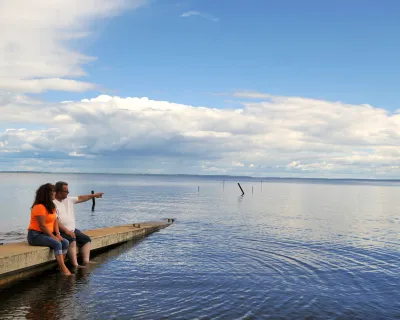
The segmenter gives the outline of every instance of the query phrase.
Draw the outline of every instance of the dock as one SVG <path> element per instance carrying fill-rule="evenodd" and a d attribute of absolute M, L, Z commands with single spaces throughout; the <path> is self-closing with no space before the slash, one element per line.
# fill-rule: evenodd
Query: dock
<path fill-rule="evenodd" d="M 57 266 L 53 250 L 47 247 L 35 246 L 31 246 L 25 241 L 0 245 L 0 286 L 11 283 L 16 280 L 32 276 L 39 273 Z M 91 252 L 101 251 L 129 241 L 143 238 L 148 235 L 171 225 L 175 219 L 166 219 L 165 221 L 157 222 L 147 222 L 124 225 L 98 229 L 90 230 L 86 230 L 83 232 L 91 237 Z"/>

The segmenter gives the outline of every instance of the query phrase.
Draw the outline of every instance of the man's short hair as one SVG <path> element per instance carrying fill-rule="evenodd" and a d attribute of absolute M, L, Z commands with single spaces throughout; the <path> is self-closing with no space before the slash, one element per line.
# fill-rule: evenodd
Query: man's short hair
<path fill-rule="evenodd" d="M 55 185 L 55 188 L 56 192 L 60 192 L 63 191 L 63 187 L 64 185 L 68 186 L 68 183 L 62 181 L 58 181 Z"/>

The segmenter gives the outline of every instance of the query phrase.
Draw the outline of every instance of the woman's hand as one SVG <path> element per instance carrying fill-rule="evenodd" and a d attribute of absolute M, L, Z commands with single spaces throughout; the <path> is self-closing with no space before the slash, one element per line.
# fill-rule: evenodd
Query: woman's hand
<path fill-rule="evenodd" d="M 60 234 L 56 234 L 56 236 L 55 236 L 57 240 L 61 242 L 63 239 L 61 235 Z"/>

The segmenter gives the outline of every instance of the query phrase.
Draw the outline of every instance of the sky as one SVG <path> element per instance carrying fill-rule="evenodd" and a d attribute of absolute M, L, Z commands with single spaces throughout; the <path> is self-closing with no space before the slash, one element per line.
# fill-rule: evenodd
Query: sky
<path fill-rule="evenodd" d="M 400 115 L 399 111 L 400 55 L 400 2 L 393 0 L 339 0 L 331 1 L 309 0 L 75 0 L 64 1 L 44 0 L 0 0 L 0 31 L 0 62 L 0 171 L 29 171 L 229 175 L 247 175 L 257 177 L 299 177 L 400 179 Z"/>

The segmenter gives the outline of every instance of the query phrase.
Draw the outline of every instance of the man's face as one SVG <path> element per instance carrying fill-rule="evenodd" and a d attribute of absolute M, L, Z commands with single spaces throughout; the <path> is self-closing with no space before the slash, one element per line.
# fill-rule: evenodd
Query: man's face
<path fill-rule="evenodd" d="M 69 193 L 68 185 L 63 185 L 62 190 L 61 192 L 60 190 L 60 198 L 63 199 L 67 198 L 67 197 Z"/>

